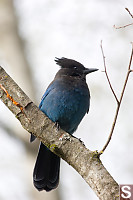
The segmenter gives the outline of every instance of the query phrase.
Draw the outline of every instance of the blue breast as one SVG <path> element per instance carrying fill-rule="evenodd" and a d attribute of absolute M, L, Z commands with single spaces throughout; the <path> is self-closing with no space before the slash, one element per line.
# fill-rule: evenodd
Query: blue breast
<path fill-rule="evenodd" d="M 76 130 L 79 124 L 86 113 L 88 112 L 90 103 L 90 96 L 89 91 L 87 85 L 78 84 L 78 82 L 73 84 L 73 81 L 70 81 L 70 83 L 63 81 L 59 79 L 60 80 L 54 80 L 50 85 L 43 96 L 42 100 L 39 106 L 40 109 L 54 122 L 58 122 L 61 128 L 65 131 L 71 134 Z"/>

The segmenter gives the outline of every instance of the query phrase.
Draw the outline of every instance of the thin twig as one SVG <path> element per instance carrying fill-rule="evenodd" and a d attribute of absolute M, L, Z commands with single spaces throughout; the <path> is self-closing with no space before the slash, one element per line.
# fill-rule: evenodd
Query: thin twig
<path fill-rule="evenodd" d="M 126 77 L 122 91 L 120 98 L 120 99 L 119 103 L 120 101 L 120 105 L 125 91 L 125 90 L 129 76 L 130 72 L 132 72 L 131 67 L 133 55 L 133 42 L 132 44 L 132 50 L 130 58 L 130 60 L 127 73 Z"/>
<path fill-rule="evenodd" d="M 107 72 L 105 60 L 105 56 L 103 51 L 102 42 L 101 40 L 101 45 L 100 45 L 102 53 L 103 58 L 104 66 L 105 71 L 104 71 L 106 75 L 109 85 L 114 96 L 117 102 L 118 103 L 119 103 L 118 99 L 112 86 Z"/>
<path fill-rule="evenodd" d="M 107 141 L 103 148 L 99 153 L 99 155 L 103 153 L 107 147 L 109 143 L 111 140 L 115 126 L 117 119 L 120 107 L 123 97 L 127 83 L 129 76 L 130 72 L 132 72 L 133 70 L 131 70 L 131 66 L 133 55 L 133 43 L 132 45 L 132 49 L 131 53 L 130 60 L 128 67 L 128 69 L 126 77 L 123 88 L 121 94 L 120 99 L 118 102 L 116 98 L 117 104 L 117 106 L 115 115 L 111 130 Z M 105 58 L 104 61 L 104 65 L 106 66 L 105 62 Z M 102 51 L 103 53 L 103 49 L 101 45 Z M 104 55 L 102 52 L 103 56 L 104 56 Z M 109 83 L 110 85 L 110 80 Z M 107 78 L 108 80 L 108 77 Z M 113 93 L 113 90 L 112 91 Z"/>
<path fill-rule="evenodd" d="M 131 23 L 121 26 L 117 27 L 114 25 L 113 27 L 116 29 L 126 28 L 127 27 L 133 25 L 133 23 Z M 125 8 L 126 11 L 127 9 L 127 11 L 132 18 L 133 18 L 133 14 L 130 12 L 128 8 Z"/>
<path fill-rule="evenodd" d="M 129 23 L 131 24 L 127 24 L 122 26 L 116 27 L 115 25 L 113 26 L 115 29 L 119 29 L 129 27 L 127 26 L 133 25 L 133 23 Z"/>
<path fill-rule="evenodd" d="M 128 12 L 133 19 L 133 16 L 129 10 L 128 8 L 125 8 Z"/>

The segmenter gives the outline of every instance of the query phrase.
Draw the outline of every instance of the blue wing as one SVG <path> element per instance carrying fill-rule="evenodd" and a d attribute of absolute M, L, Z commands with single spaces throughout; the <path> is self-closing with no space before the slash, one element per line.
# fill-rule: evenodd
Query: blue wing
<path fill-rule="evenodd" d="M 42 105 L 44 101 L 44 100 L 49 93 L 53 88 L 53 86 L 51 84 L 47 89 L 42 97 L 41 101 L 39 105 L 39 109 L 41 109 Z"/>
<path fill-rule="evenodd" d="M 43 96 L 42 97 L 41 101 L 39 105 L 39 109 L 41 110 L 42 105 L 45 98 L 53 88 L 51 85 L 47 88 L 47 89 Z M 31 142 L 32 142 L 37 138 L 35 136 L 31 134 L 30 141 Z"/>

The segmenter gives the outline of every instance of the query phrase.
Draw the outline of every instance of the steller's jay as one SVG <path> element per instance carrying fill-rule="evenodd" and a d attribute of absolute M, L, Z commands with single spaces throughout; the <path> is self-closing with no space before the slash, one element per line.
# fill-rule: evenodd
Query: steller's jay
<path fill-rule="evenodd" d="M 88 113 L 90 104 L 90 95 L 88 87 L 86 83 L 86 75 L 90 73 L 99 70 L 94 68 L 88 69 L 90 68 L 85 68 L 82 64 L 74 60 L 65 58 L 64 57 L 60 59 L 56 58 L 55 60 L 57 64 L 61 66 L 61 69 L 57 73 L 54 79 L 48 87 L 42 98 L 41 102 L 39 106 L 40 110 L 46 114 L 52 121 L 59 124 L 60 128 L 72 135 L 76 130 L 79 124 L 86 113 Z M 49 150 L 42 142 L 40 146 L 33 174 L 33 179 L 34 185 L 39 191 L 44 190 L 49 191 L 56 188 L 59 182 L 60 158 Z M 31 136 L 31 142 L 36 138 L 33 136 Z"/>

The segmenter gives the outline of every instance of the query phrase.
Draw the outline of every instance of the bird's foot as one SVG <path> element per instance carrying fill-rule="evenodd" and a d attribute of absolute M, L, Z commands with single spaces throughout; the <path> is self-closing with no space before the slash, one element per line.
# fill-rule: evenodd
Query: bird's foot
<path fill-rule="evenodd" d="M 60 126 L 58 122 L 55 122 L 53 128 L 57 127 L 56 128 L 56 130 L 59 131 L 60 130 Z"/>

